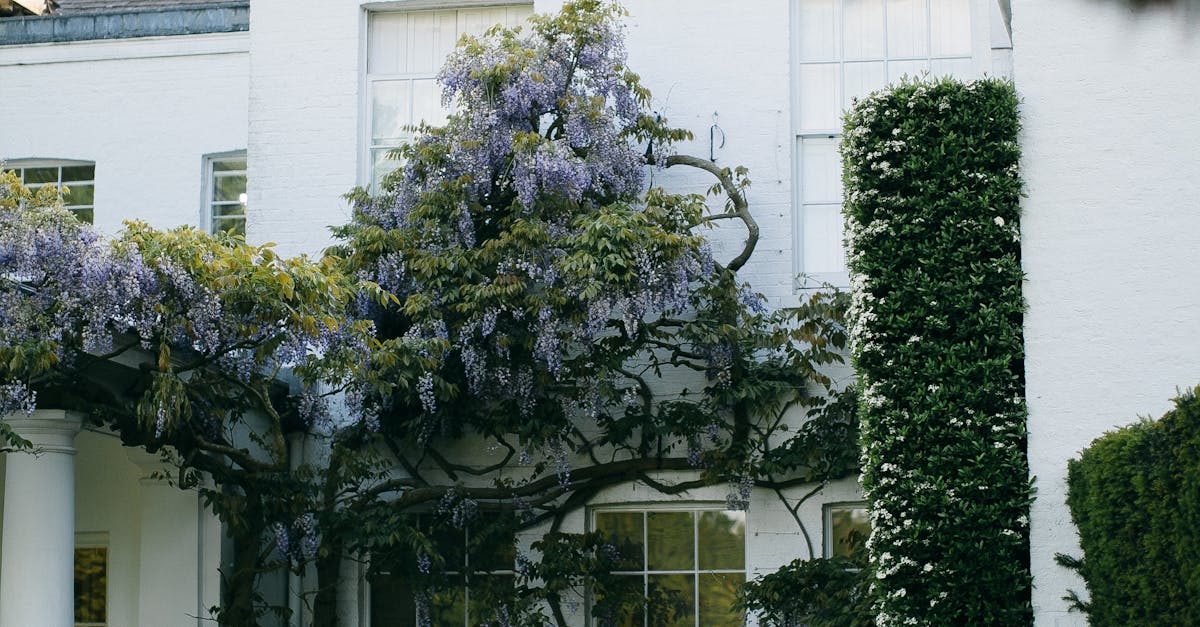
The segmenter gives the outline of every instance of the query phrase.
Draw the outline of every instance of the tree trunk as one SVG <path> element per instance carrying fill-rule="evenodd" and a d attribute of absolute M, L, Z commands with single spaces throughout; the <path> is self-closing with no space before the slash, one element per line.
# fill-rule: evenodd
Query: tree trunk
<path fill-rule="evenodd" d="M 259 552 L 258 540 L 262 533 L 253 533 L 243 537 L 233 539 L 235 547 L 233 564 L 231 570 L 225 578 L 225 587 L 222 604 L 218 616 L 218 624 L 224 627 L 254 627 L 258 625 L 255 605 L 257 572 Z"/>

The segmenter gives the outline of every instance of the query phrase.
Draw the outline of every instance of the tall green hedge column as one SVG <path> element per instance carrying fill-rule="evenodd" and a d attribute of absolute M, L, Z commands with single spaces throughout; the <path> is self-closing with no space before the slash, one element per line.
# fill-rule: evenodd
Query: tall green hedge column
<path fill-rule="evenodd" d="M 989 80 L 965 84 L 948 80 L 934 83 L 908 83 L 867 98 L 846 115 L 843 149 L 848 255 L 852 283 L 854 357 L 863 390 L 864 487 L 871 505 L 873 532 L 869 545 L 878 625 L 1027 625 L 1031 620 L 1028 527 L 1029 488 L 1023 391 L 1022 311 L 1020 251 L 1017 100 L 1011 83 Z"/>

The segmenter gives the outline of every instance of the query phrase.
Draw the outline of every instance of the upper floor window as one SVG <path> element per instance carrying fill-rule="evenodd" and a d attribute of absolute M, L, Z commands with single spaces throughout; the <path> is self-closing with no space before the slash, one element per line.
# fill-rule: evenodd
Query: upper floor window
<path fill-rule="evenodd" d="M 600 510 L 594 512 L 594 528 L 613 541 L 619 554 L 619 564 L 615 573 L 638 580 L 647 598 L 666 600 L 669 625 L 677 626 L 731 627 L 744 625 L 744 617 L 731 609 L 739 588 L 746 580 L 745 511 L 671 509 L 642 511 Z M 647 615 L 633 615 L 620 617 L 620 625 L 652 625 Z"/>
<path fill-rule="evenodd" d="M 841 113 L 856 99 L 906 76 L 953 76 L 969 79 L 987 70 L 989 31 L 976 26 L 990 14 L 979 0 L 801 0 L 793 4 L 792 74 L 795 145 L 795 271 L 819 282 L 848 285 L 843 245 L 842 184 L 838 148 L 841 132 Z"/>
<path fill-rule="evenodd" d="M 363 160 L 368 169 L 363 178 L 374 188 L 386 173 L 395 168 L 396 164 L 387 160 L 386 154 L 412 137 L 411 127 L 423 121 L 434 125 L 444 123 L 446 111 L 441 102 L 441 90 L 435 77 L 462 35 L 479 35 L 496 24 L 514 28 L 533 14 L 531 5 L 510 6 L 434 11 L 376 12 L 369 15 L 366 67 L 365 139 Z"/>
<path fill-rule="evenodd" d="M 65 208 L 73 212 L 81 222 L 94 223 L 95 163 L 86 161 L 29 159 L 11 162 L 5 165 L 3 169 L 10 169 L 16 172 L 25 186 L 34 189 L 49 185 L 67 189 L 62 195 Z"/>
<path fill-rule="evenodd" d="M 244 150 L 220 155 L 212 155 L 205 158 L 205 204 L 202 222 L 209 233 L 229 232 L 244 236 L 247 205 L 247 159 Z"/>

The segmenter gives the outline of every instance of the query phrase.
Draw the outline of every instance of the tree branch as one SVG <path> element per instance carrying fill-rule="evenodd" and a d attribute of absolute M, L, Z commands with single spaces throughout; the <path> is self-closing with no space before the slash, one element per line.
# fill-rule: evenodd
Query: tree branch
<path fill-rule="evenodd" d="M 668 168 L 677 165 L 685 165 L 704 170 L 716 177 L 732 203 L 732 213 L 742 220 L 748 231 L 746 240 L 742 252 L 729 262 L 726 267 L 733 272 L 738 271 L 749 259 L 756 247 L 760 232 L 759 226 L 750 213 L 744 193 L 734 180 L 728 169 L 722 168 L 707 160 L 688 155 L 673 155 L 666 158 L 665 164 Z"/>

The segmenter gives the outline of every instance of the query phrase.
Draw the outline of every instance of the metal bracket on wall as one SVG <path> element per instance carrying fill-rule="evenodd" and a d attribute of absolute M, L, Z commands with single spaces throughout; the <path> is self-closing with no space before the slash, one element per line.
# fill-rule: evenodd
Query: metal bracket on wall
<path fill-rule="evenodd" d="M 712 115 L 713 124 L 710 127 L 710 161 L 715 163 L 716 159 L 714 150 L 725 147 L 726 136 L 724 130 L 719 126 L 718 122 L 719 114 L 715 110 Z M 721 137 L 719 145 L 716 144 L 715 139 L 717 132 Z"/>

